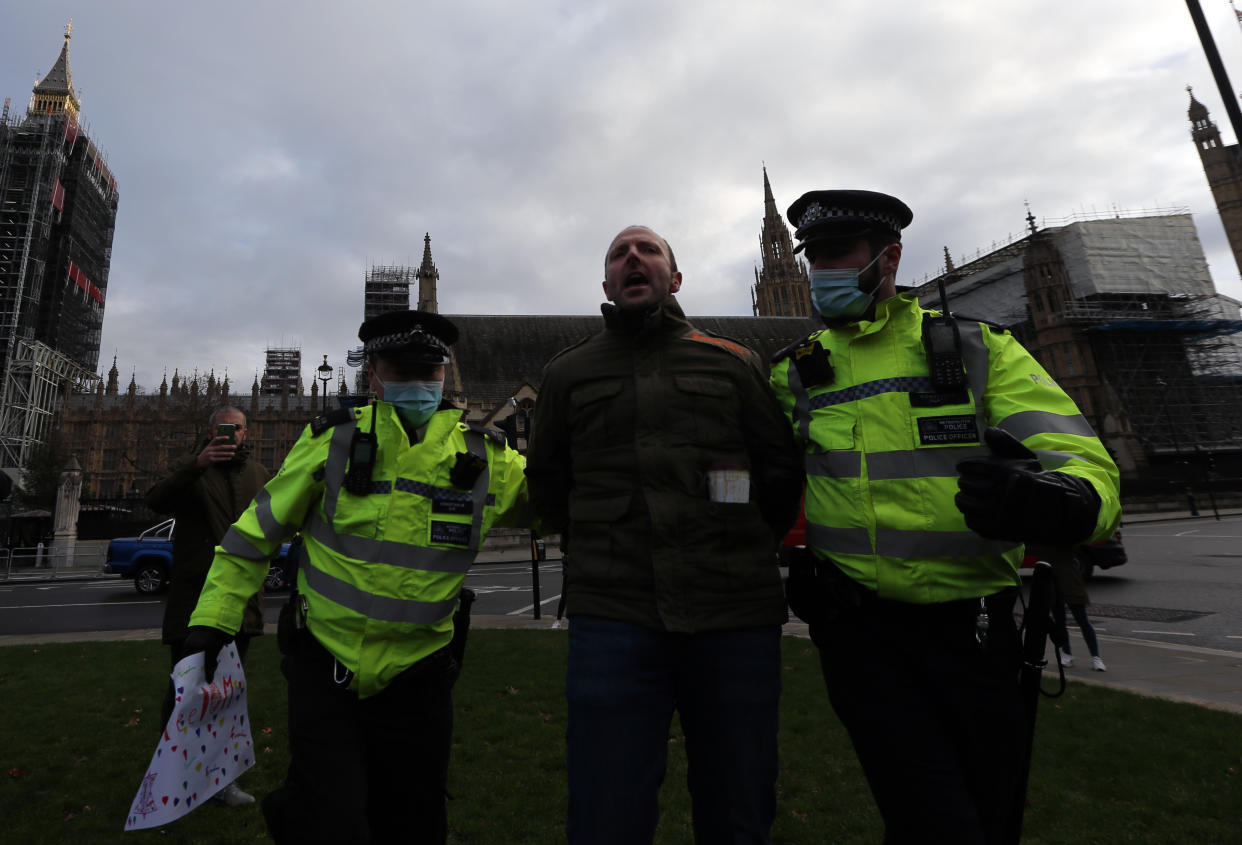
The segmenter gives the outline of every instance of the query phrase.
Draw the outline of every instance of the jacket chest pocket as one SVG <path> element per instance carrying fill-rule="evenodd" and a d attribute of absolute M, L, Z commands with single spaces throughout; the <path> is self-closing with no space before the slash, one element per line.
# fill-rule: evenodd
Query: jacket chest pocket
<path fill-rule="evenodd" d="M 607 379 L 586 384 L 573 390 L 569 398 L 572 431 L 575 439 L 581 442 L 608 443 L 619 440 L 624 418 L 632 418 L 632 407 L 627 409 L 620 401 L 625 385 L 623 379 Z"/>
<path fill-rule="evenodd" d="M 855 439 L 856 422 L 854 408 L 849 405 L 836 405 L 818 409 L 811 414 L 810 439 L 818 452 L 855 449 Z"/>
<path fill-rule="evenodd" d="M 381 494 L 375 493 L 365 496 L 358 496 L 342 491 L 337 503 L 333 525 L 337 533 L 358 537 L 373 538 L 382 536 L 383 525 L 391 494 Z"/>
<path fill-rule="evenodd" d="M 669 397 L 670 426 L 691 440 L 721 447 L 738 438 L 740 423 L 737 392 L 730 380 L 710 376 L 694 375 L 675 375 L 674 380 L 674 389 Z"/>

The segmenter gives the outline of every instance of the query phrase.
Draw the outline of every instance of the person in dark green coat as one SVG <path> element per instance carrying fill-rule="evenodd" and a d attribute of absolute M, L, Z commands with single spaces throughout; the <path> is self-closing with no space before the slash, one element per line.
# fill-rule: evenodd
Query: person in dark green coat
<path fill-rule="evenodd" d="M 700 843 L 768 843 L 775 810 L 781 626 L 787 619 L 777 555 L 778 544 L 797 516 L 802 483 L 801 457 L 768 385 L 766 370 L 750 348 L 692 325 L 675 298 L 683 280 L 668 242 L 649 228 L 634 225 L 617 234 L 605 255 L 603 330 L 556 356 L 547 367 L 537 401 L 526 471 L 533 503 L 546 533 L 561 532 L 567 557 L 567 607 L 570 620 L 567 676 L 569 815 L 567 826 L 570 845 L 640 845 L 654 838 L 672 714 L 678 711 L 685 734 L 695 839 Z"/>
<path fill-rule="evenodd" d="M 177 518 L 173 538 L 173 566 L 163 622 L 162 641 L 169 646 L 172 668 L 182 659 L 190 615 L 196 605 L 214 555 L 215 546 L 268 480 L 269 472 L 252 456 L 246 443 L 247 421 L 243 411 L 226 405 L 215 410 L 194 450 L 170 466 L 169 474 L 150 489 L 144 500 L 154 510 Z M 243 663 L 250 637 L 263 633 L 261 590 L 252 597 L 246 609 L 243 626 L 235 642 Z M 232 784 L 220 793 L 223 804 L 246 804 L 255 800 Z M 166 725 L 174 705 L 174 691 L 170 680 L 163 705 L 160 727 Z M 220 426 L 235 426 L 231 437 L 218 434 Z"/>

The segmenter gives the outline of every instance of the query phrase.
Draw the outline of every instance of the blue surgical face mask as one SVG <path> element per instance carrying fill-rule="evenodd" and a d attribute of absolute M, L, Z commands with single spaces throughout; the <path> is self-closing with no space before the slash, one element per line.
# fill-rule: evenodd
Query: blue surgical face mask
<path fill-rule="evenodd" d="M 404 420 L 414 426 L 420 426 L 427 422 L 440 404 L 443 391 L 443 381 L 380 381 L 384 392 L 383 399 L 395 406 Z"/>
<path fill-rule="evenodd" d="M 811 269 L 809 273 L 811 298 L 816 311 L 823 317 L 830 320 L 853 319 L 864 315 L 874 300 L 874 291 L 864 293 L 859 286 L 860 276 L 873 266 L 887 250 L 883 250 L 862 269 Z"/>

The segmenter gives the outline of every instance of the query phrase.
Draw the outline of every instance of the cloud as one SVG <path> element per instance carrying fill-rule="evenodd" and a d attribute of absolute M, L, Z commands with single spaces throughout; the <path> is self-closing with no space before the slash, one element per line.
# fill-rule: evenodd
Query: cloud
<path fill-rule="evenodd" d="M 765 163 L 781 210 L 805 190 L 835 186 L 877 188 L 903 196 L 916 213 L 904 243 L 903 282 L 939 270 L 945 247 L 960 258 L 1025 232 L 1027 210 L 1042 222 L 1082 213 L 1179 207 L 1192 209 L 1218 288 L 1242 299 L 1242 286 L 1188 132 L 1186 84 L 1191 84 L 1231 142 L 1233 136 L 1189 17 L 1179 3 L 1136 8 L 1119 0 L 1072 4 L 810 2 L 540 2 L 518 6 L 493 0 L 272 4 L 237 2 L 159 6 L 125 0 L 102 7 L 0 0 L 5 28 L 0 91 L 23 108 L 32 79 L 55 61 L 64 21 L 74 14 L 71 65 L 89 129 L 119 179 L 120 199 L 101 355 L 151 390 L 167 370 L 227 369 L 235 385 L 253 377 L 267 345 L 300 344 L 308 374 L 324 353 L 340 364 L 361 320 L 364 273 L 371 263 L 419 263 L 429 233 L 445 313 L 597 313 L 604 248 L 618 229 L 635 222 L 651 225 L 672 241 L 687 279 L 681 299 L 690 314 L 748 314 L 763 211 L 762 167 Z M 1205 10 L 1234 79 L 1242 79 L 1242 35 L 1225 4 Z"/>

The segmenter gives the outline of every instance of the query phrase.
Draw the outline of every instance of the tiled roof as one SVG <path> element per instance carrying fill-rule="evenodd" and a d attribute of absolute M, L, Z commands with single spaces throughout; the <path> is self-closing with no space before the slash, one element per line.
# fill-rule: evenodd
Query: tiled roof
<path fill-rule="evenodd" d="M 487 404 L 498 403 L 512 396 L 526 383 L 538 389 L 544 366 L 557 352 L 603 329 L 603 316 L 516 315 L 512 316 L 478 315 L 446 315 L 458 326 L 461 335 L 454 347 L 452 370 L 446 380 L 446 389 L 464 392 L 473 400 Z M 690 317 L 691 323 L 702 329 L 732 338 L 753 349 L 765 360 L 778 350 L 822 325 L 816 319 L 785 317 Z"/>

